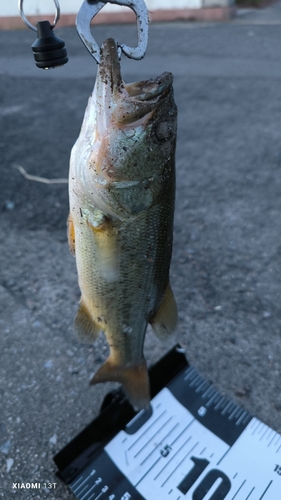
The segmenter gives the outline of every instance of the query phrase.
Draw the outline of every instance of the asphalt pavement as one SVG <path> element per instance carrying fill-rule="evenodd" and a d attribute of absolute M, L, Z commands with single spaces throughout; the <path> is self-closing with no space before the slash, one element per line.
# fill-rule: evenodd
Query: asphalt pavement
<path fill-rule="evenodd" d="M 264 9 L 238 11 L 237 17 L 229 23 L 173 23 L 151 24 L 148 50 L 145 59 L 139 62 L 122 59 L 124 81 L 133 81 L 152 77 L 163 71 L 173 71 L 175 97 L 178 107 L 177 190 L 171 282 L 179 308 L 179 322 L 176 334 L 165 346 L 148 330 L 144 351 L 150 365 L 178 341 L 184 347 L 189 362 L 223 394 L 232 399 L 277 431 L 281 433 L 281 195 L 281 136 L 281 61 L 280 40 L 281 6 L 279 2 Z M 30 47 L 34 40 L 34 33 L 29 30 L 0 32 L 0 149 L 1 153 L 0 282 L 0 498 L 64 500 L 74 498 L 66 486 L 57 480 L 52 456 L 97 415 L 104 396 L 114 385 L 110 384 L 88 387 L 90 376 L 107 356 L 107 346 L 103 337 L 93 346 L 82 345 L 74 338 L 72 325 L 79 299 L 75 261 L 69 253 L 66 236 L 68 201 L 67 184 L 43 184 L 24 179 L 14 165 L 21 165 L 30 174 L 51 178 L 66 178 L 71 147 L 77 138 L 86 104 L 94 84 L 96 66 L 77 36 L 75 28 L 57 28 L 56 33 L 66 40 L 70 63 L 50 72 L 35 68 Z M 98 41 L 113 36 L 128 44 L 135 42 L 135 27 L 131 25 L 94 27 Z M 41 482 L 41 491 L 14 490 L 12 485 L 17 482 Z M 43 487 L 47 482 L 58 483 L 52 490 Z"/>

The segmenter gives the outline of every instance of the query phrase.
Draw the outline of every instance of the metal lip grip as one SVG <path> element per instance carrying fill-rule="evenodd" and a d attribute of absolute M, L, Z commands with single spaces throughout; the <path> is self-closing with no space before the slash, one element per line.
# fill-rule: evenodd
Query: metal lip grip
<path fill-rule="evenodd" d="M 78 34 L 88 50 L 98 64 L 100 61 L 100 48 L 92 35 L 90 27 L 91 21 L 102 8 L 108 3 L 124 6 L 131 8 L 136 15 L 137 21 L 137 35 L 138 43 L 137 47 L 132 48 L 124 44 L 117 43 L 121 51 L 129 58 L 137 60 L 142 59 L 145 55 L 148 39 L 148 25 L 149 21 L 148 16 L 148 12 L 144 0 L 112 0 L 106 1 L 84 0 L 76 19 L 76 26 Z"/>

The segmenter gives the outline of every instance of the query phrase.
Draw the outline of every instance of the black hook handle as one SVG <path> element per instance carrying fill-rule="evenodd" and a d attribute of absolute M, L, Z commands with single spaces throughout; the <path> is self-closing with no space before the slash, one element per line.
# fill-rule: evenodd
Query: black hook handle
<path fill-rule="evenodd" d="M 37 37 L 36 41 L 32 45 L 32 49 L 37 67 L 44 69 L 48 69 L 53 68 L 64 65 L 68 62 L 68 58 L 64 40 L 56 36 L 53 31 L 52 27 L 49 21 L 37 21 Z"/>

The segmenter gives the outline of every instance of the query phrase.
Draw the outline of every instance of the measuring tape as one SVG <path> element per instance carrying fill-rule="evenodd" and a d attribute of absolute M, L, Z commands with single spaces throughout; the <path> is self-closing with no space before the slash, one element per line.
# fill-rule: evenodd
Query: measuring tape
<path fill-rule="evenodd" d="M 68 483 L 78 500 L 127 500 L 131 499 L 160 500 L 281 500 L 281 435 L 277 433 L 221 394 L 191 367 L 185 366 L 153 398 L 149 409 L 140 412 L 99 450 L 84 466 Z"/>

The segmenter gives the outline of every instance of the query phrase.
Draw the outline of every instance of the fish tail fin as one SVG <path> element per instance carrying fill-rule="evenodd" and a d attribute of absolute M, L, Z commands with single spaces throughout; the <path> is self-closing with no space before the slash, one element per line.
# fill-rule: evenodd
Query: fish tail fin
<path fill-rule="evenodd" d="M 81 299 L 78 311 L 74 321 L 74 330 L 77 337 L 79 341 L 89 343 L 93 343 L 97 338 L 101 330 L 101 327 L 94 320 L 88 308 L 82 299 Z"/>
<path fill-rule="evenodd" d="M 137 364 L 126 366 L 119 365 L 114 359 L 114 358 L 111 354 L 103 365 L 99 369 L 89 383 L 92 385 L 102 382 L 113 381 L 121 383 L 125 392 L 134 408 L 137 410 L 143 409 L 148 407 L 150 402 L 150 389 L 148 373 L 145 361 L 144 360 Z"/>
<path fill-rule="evenodd" d="M 167 339 L 171 333 L 173 333 L 176 327 L 178 318 L 177 307 L 173 293 L 169 283 L 159 308 L 156 313 L 150 321 L 150 323 L 156 336 L 162 340 Z"/>

